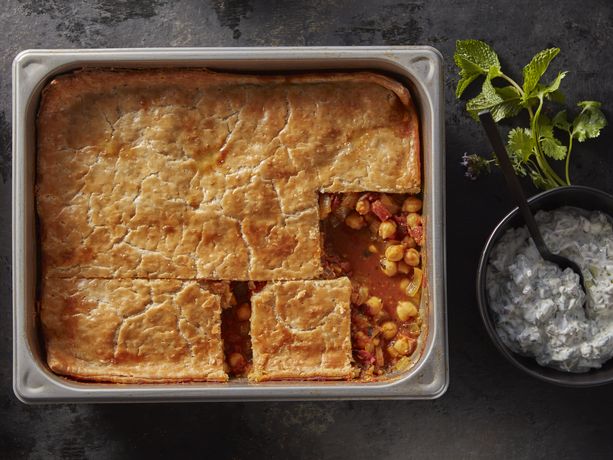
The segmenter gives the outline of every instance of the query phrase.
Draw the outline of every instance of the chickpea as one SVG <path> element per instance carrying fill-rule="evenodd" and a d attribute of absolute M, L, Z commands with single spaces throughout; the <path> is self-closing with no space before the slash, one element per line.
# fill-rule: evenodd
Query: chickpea
<path fill-rule="evenodd" d="M 233 370 L 238 370 L 242 369 L 245 365 L 246 361 L 242 354 L 237 352 L 233 352 L 235 353 L 230 354 L 228 358 L 228 362 L 230 366 Z"/>
<path fill-rule="evenodd" d="M 411 318 L 417 316 L 418 312 L 417 308 L 412 302 L 408 301 L 399 301 L 396 308 L 396 313 L 398 317 L 401 321 L 406 321 Z"/>
<path fill-rule="evenodd" d="M 358 230 L 364 227 L 365 225 L 364 219 L 360 215 L 355 212 L 351 212 L 345 219 L 345 224 L 349 227 L 355 230 Z"/>
<path fill-rule="evenodd" d="M 404 201 L 402 208 L 403 211 L 409 213 L 415 213 L 419 212 L 422 208 L 422 200 L 417 197 L 411 196 Z"/>
<path fill-rule="evenodd" d="M 377 248 L 374 244 L 372 244 L 368 246 L 368 251 L 373 254 L 377 254 L 379 252 Z"/>
<path fill-rule="evenodd" d="M 388 260 L 396 262 L 402 260 L 404 249 L 403 251 L 403 246 L 399 244 L 395 244 L 387 247 L 385 251 L 385 256 Z"/>
<path fill-rule="evenodd" d="M 415 239 L 408 235 L 404 237 L 402 241 L 402 245 L 406 248 L 415 248 L 417 245 Z"/>
<path fill-rule="evenodd" d="M 397 274 L 397 263 L 393 261 L 391 261 L 387 259 L 382 259 L 380 263 L 381 268 L 384 274 L 388 276 L 388 277 L 392 277 Z"/>
<path fill-rule="evenodd" d="M 398 355 L 402 355 L 404 356 L 409 354 L 411 348 L 411 344 L 408 338 L 404 337 L 400 337 L 394 342 L 393 347 L 395 351 L 396 351 Z"/>
<path fill-rule="evenodd" d="M 407 278 L 402 278 L 399 283 L 399 286 L 402 291 L 406 291 L 406 289 L 410 283 L 410 280 Z"/>
<path fill-rule="evenodd" d="M 395 322 L 391 321 L 387 321 L 381 325 L 381 331 L 383 336 L 386 340 L 390 340 L 397 334 L 398 328 Z"/>
<path fill-rule="evenodd" d="M 359 199 L 356 204 L 355 209 L 359 215 L 365 215 L 369 213 L 371 208 L 370 203 L 368 200 L 364 199 Z"/>
<path fill-rule="evenodd" d="M 229 304 L 230 306 L 234 306 L 237 305 L 237 301 L 235 296 L 234 293 L 231 293 L 230 295 Z"/>
<path fill-rule="evenodd" d="M 383 239 L 388 239 L 394 236 L 395 235 L 397 226 L 395 222 L 391 220 L 386 220 L 388 221 L 383 222 L 379 225 L 378 232 L 379 236 Z"/>
<path fill-rule="evenodd" d="M 405 252 L 404 257 L 404 262 L 410 266 L 415 267 L 419 265 L 420 261 L 420 256 L 419 252 L 415 249 L 414 248 L 410 248 Z"/>
<path fill-rule="evenodd" d="M 399 261 L 398 263 L 397 261 L 398 268 L 398 272 L 407 275 L 412 274 L 412 268 L 403 261 Z"/>
<path fill-rule="evenodd" d="M 383 306 L 382 299 L 378 297 L 374 296 L 371 296 L 366 302 L 367 310 L 368 314 L 372 316 L 375 316 L 379 314 L 382 310 Z"/>
<path fill-rule="evenodd" d="M 251 315 L 251 309 L 249 304 L 245 303 L 244 303 L 239 306 L 238 307 L 236 311 L 236 318 L 240 321 L 248 321 Z"/>
<path fill-rule="evenodd" d="M 407 225 L 411 228 L 417 227 L 417 226 L 421 225 L 422 221 L 421 217 L 419 214 L 415 213 L 409 213 L 407 216 Z"/>

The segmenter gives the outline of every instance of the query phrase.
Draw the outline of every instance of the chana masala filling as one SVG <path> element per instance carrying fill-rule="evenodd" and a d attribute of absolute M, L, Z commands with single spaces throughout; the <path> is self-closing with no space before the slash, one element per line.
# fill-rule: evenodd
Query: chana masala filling
<path fill-rule="evenodd" d="M 355 193 L 321 194 L 319 198 L 319 211 L 321 226 L 323 278 L 330 279 L 347 276 L 352 282 L 351 311 L 351 338 L 357 378 L 366 379 L 409 368 L 422 328 L 422 319 L 419 309 L 423 279 L 421 249 L 424 243 L 424 234 L 421 215 L 422 200 L 413 194 Z M 231 306 L 222 312 L 222 335 L 226 360 L 226 370 L 231 377 L 245 377 L 249 373 L 252 357 L 249 323 L 251 313 L 250 296 L 263 288 L 266 282 L 236 282 L 231 285 L 233 294 Z"/>

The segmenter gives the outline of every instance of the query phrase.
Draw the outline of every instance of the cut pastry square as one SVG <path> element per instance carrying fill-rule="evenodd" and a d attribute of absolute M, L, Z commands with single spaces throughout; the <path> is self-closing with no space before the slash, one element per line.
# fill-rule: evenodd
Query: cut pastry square
<path fill-rule="evenodd" d="M 351 282 L 347 277 L 331 280 L 314 280 L 275 282 L 269 283 L 260 291 L 252 295 L 251 333 L 253 348 L 253 367 L 248 379 L 253 381 L 282 380 L 344 379 L 350 377 L 352 373 L 351 359 L 350 312 Z"/>
<path fill-rule="evenodd" d="M 221 337 L 220 316 L 222 305 L 229 301 L 229 287 L 221 283 L 203 283 L 194 281 L 125 279 L 108 280 L 106 279 L 44 279 L 40 306 L 43 331 L 46 343 L 48 366 L 56 373 L 83 380 L 132 383 L 202 381 L 227 381 Z"/>

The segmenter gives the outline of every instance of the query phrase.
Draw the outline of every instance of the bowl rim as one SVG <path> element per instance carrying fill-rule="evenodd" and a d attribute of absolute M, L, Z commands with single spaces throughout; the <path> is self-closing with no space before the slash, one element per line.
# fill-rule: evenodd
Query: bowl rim
<path fill-rule="evenodd" d="M 567 377 L 581 374 L 566 373 L 555 369 L 544 367 L 548 371 L 557 371 L 559 376 L 550 376 L 526 366 L 518 359 L 519 355 L 509 349 L 501 340 L 495 328 L 493 319 L 490 314 L 486 291 L 486 283 L 487 263 L 495 242 L 500 238 L 503 229 L 505 229 L 509 222 L 518 215 L 519 211 L 518 207 L 513 207 L 500 221 L 489 235 L 484 245 L 479 258 L 476 280 L 476 292 L 479 311 L 483 324 L 490 338 L 498 350 L 513 366 L 542 381 L 565 387 L 584 388 L 604 385 L 613 382 L 613 376 L 599 377 L 596 370 L 591 379 L 574 381 Z M 587 186 L 570 185 L 559 187 L 541 192 L 527 199 L 530 206 L 556 194 L 572 193 L 577 191 L 599 196 L 613 203 L 613 195 L 598 189 Z"/>

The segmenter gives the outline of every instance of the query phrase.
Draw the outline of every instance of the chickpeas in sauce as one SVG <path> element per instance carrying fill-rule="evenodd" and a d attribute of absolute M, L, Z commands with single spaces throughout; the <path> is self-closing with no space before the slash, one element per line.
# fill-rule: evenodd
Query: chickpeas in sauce
<path fill-rule="evenodd" d="M 352 280 L 351 313 L 351 336 L 354 360 L 360 371 L 358 377 L 364 379 L 374 378 L 389 372 L 403 370 L 410 366 L 421 330 L 421 319 L 419 309 L 423 274 L 421 268 L 422 260 L 420 251 L 423 244 L 423 231 L 421 215 L 422 200 L 415 196 L 374 193 L 348 193 L 344 194 L 324 194 L 320 196 L 319 210 L 322 227 L 324 279 L 348 276 Z M 262 282 L 232 283 L 233 303 L 222 313 L 222 333 L 224 344 L 226 370 L 232 377 L 245 377 L 249 372 L 252 362 L 250 331 L 251 306 L 250 295 L 261 288 Z"/>
<path fill-rule="evenodd" d="M 422 260 L 420 252 L 424 236 L 421 214 L 422 200 L 416 196 L 377 193 L 324 194 L 320 196 L 320 209 L 325 209 L 326 213 L 320 213 L 325 250 L 323 258 L 325 276 L 332 278 L 340 276 L 349 276 L 353 286 L 351 321 L 353 354 L 356 363 L 361 370 L 360 377 L 366 379 L 397 370 L 405 370 L 411 363 L 411 355 L 415 352 L 422 322 L 419 310 L 423 274 L 421 268 Z"/>
<path fill-rule="evenodd" d="M 232 283 L 233 299 L 229 308 L 223 310 L 221 315 L 222 325 L 221 331 L 224 344 L 225 364 L 226 372 L 233 377 L 243 377 L 247 375 L 250 369 L 252 362 L 252 356 L 250 332 L 250 319 L 251 315 L 250 292 L 245 283 Z"/>

